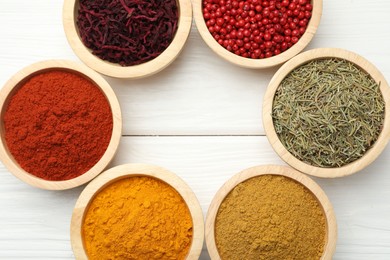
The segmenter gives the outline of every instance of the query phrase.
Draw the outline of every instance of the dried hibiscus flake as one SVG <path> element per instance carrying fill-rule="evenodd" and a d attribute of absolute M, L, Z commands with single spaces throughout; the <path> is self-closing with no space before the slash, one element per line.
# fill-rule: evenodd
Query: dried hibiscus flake
<path fill-rule="evenodd" d="M 172 41 L 176 32 L 178 23 L 178 9 L 176 0 L 80 0 L 79 5 L 77 21 L 77 25 L 83 44 L 91 50 L 93 54 L 104 60 L 119 64 L 123 66 L 128 66 L 140 64 L 153 59 L 162 53 L 169 45 Z"/>

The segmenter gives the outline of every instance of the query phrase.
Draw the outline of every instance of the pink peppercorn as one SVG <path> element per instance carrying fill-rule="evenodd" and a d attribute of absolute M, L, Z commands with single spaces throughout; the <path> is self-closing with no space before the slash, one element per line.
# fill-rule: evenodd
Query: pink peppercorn
<path fill-rule="evenodd" d="M 305 32 L 312 14 L 313 7 L 309 0 L 207 0 L 203 0 L 203 16 L 205 20 L 207 28 L 217 42 L 229 51 L 246 58 L 258 59 L 267 58 L 277 55 L 286 50 L 299 41 L 299 39 Z"/>

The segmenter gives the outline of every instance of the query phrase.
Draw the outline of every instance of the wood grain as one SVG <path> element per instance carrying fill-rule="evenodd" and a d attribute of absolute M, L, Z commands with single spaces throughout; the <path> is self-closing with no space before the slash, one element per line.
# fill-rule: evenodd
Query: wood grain
<path fill-rule="evenodd" d="M 278 68 L 252 70 L 239 67 L 220 58 L 206 45 L 194 25 L 182 52 L 172 64 L 156 75 L 136 80 L 126 80 L 107 78 L 118 97 L 123 113 L 123 135 L 118 152 L 109 167 L 127 163 L 147 163 L 159 165 L 176 173 L 187 182 L 198 198 L 205 214 L 214 195 L 224 182 L 242 169 L 261 164 L 285 164 L 273 150 L 264 134 L 262 123 L 262 101 L 269 82 Z M 84 186 L 62 192 L 38 190 L 22 182 L 11 174 L 0 163 L 0 259 L 74 259 L 70 244 L 70 221 L 73 207 Z M 376 161 L 360 172 L 347 177 L 335 179 L 315 179 L 325 191 L 334 207 L 339 228 L 339 236 L 334 260 L 360 260 L 373 259 L 386 260 L 390 258 L 390 185 L 389 162 L 390 150 L 388 146 Z M 2 0 L 0 11 L 0 86 L 23 67 L 35 62 L 48 59 L 79 60 L 67 42 L 62 23 L 62 1 L 36 0 L 32 1 L 16 0 Z M 390 21 L 390 1 L 380 0 L 367 1 L 361 0 L 328 0 L 323 2 L 323 13 L 318 30 L 306 49 L 322 47 L 339 47 L 358 53 L 374 64 L 389 81 L 390 78 L 390 34 L 388 28 Z M 200 260 L 210 259 L 204 246 Z"/>
<path fill-rule="evenodd" d="M 197 196 L 205 216 L 213 197 L 222 185 L 237 172 L 256 165 L 272 164 L 285 165 L 273 151 L 266 137 L 216 137 L 123 137 L 116 156 L 109 167 L 127 163 L 143 163 L 159 165 L 174 172 L 188 184 Z M 34 188 L 20 181 L 7 171 L 4 166 L 0 165 L 0 206 L 2 214 L 0 214 L 0 259 L 74 259 L 70 243 L 70 221 L 75 202 L 85 186 L 65 191 L 47 191 Z M 372 164 L 359 173 L 344 178 L 334 179 L 313 178 L 326 193 L 333 205 L 338 225 L 338 240 L 334 260 L 343 260 L 388 259 L 390 255 L 390 204 L 390 177 L 387 164 L 390 153 L 390 147 L 387 147 L 374 164 Z M 204 246 L 200 260 L 210 259 Z"/>
<path fill-rule="evenodd" d="M 107 78 L 117 94 L 122 106 L 124 123 L 123 134 L 128 135 L 253 135 L 265 134 L 262 124 L 262 102 L 265 91 L 277 67 L 259 71 L 238 67 L 220 58 L 206 45 L 194 25 L 181 55 L 169 66 L 154 76 L 136 80 L 123 80 Z M 62 24 L 62 2 L 42 0 L 31 1 L 13 0 L 3 0 L 1 4 L 0 29 L 2 39 L 0 43 L 1 50 L 0 55 L 0 85 L 4 84 L 6 80 L 23 67 L 44 59 L 78 59 L 66 40 Z M 390 38 L 386 25 L 390 24 L 390 2 L 382 0 L 368 1 L 358 0 L 341 1 L 332 0 L 324 2 L 323 13 L 319 27 L 313 39 L 305 50 L 321 47 L 337 47 L 347 49 L 358 53 L 374 64 L 384 75 L 386 79 L 390 77 L 390 52 L 388 45 Z M 12 23 L 12 28 L 5 26 Z"/>

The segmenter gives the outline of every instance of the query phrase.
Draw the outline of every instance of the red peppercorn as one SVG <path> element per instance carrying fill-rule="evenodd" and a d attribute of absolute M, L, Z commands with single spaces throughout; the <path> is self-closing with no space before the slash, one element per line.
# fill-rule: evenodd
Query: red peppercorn
<path fill-rule="evenodd" d="M 270 41 L 271 39 L 271 34 L 269 33 L 265 33 L 263 38 L 265 39 L 263 40 Z"/>
<path fill-rule="evenodd" d="M 290 3 L 288 7 L 290 11 L 291 10 L 295 10 L 297 6 L 296 5 L 295 3 Z"/>
<path fill-rule="evenodd" d="M 300 20 L 299 23 L 298 23 L 300 27 L 305 27 L 307 24 L 305 20 Z"/>
<path fill-rule="evenodd" d="M 255 36 L 254 41 L 254 42 L 259 44 L 263 43 L 263 41 L 261 37 L 259 36 Z"/>
<path fill-rule="evenodd" d="M 299 37 L 300 35 L 300 34 L 299 30 L 296 29 L 292 31 L 291 34 L 293 37 Z"/>
<path fill-rule="evenodd" d="M 244 46 L 245 49 L 248 50 L 251 48 L 251 44 L 249 43 L 245 43 Z"/>
<path fill-rule="evenodd" d="M 203 0 L 203 14 L 207 28 L 217 42 L 226 49 L 240 56 L 256 59 L 271 57 L 277 55 L 286 50 L 296 43 L 305 32 L 310 18 L 311 18 L 313 7 L 309 0 L 207 0 Z"/>
<path fill-rule="evenodd" d="M 288 48 L 288 46 L 287 42 L 283 42 L 282 44 L 281 42 L 281 50 L 284 51 Z"/>
<path fill-rule="evenodd" d="M 307 4 L 306 3 L 305 8 L 307 11 L 312 11 L 313 7 L 311 4 Z"/>
<path fill-rule="evenodd" d="M 265 47 L 266 49 L 270 49 L 272 46 L 272 42 L 270 41 L 266 41 L 265 43 Z"/>

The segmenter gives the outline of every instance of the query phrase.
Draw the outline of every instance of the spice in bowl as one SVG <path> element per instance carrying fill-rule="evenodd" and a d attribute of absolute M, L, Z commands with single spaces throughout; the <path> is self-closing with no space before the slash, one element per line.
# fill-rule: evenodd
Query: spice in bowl
<path fill-rule="evenodd" d="M 115 94 L 109 84 L 96 72 L 83 65 L 65 60 L 49 60 L 35 63 L 23 68 L 7 81 L 0 92 L 0 126 L 1 130 L 0 147 L 0 158 L 10 172 L 26 183 L 39 188 L 51 190 L 61 190 L 73 188 L 88 182 L 102 172 L 115 155 L 120 140 L 122 127 L 120 106 Z"/>
<path fill-rule="evenodd" d="M 280 140 L 287 150 L 297 158 L 309 164 L 319 167 L 341 167 L 357 160 L 365 154 L 377 140 L 384 124 L 385 104 L 380 88 L 380 84 L 375 82 L 369 74 L 347 60 L 332 58 L 325 58 L 311 61 L 294 69 L 283 80 L 275 93 L 272 116 L 276 132 Z"/>
<path fill-rule="evenodd" d="M 379 70 L 367 60 L 357 54 L 346 50 L 334 48 L 321 48 L 311 50 L 298 55 L 286 63 L 279 69 L 271 80 L 264 96 L 263 109 L 263 120 L 265 132 L 272 146 L 282 159 L 299 171 L 316 176 L 330 178 L 346 176 L 361 170 L 375 160 L 386 146 L 389 140 L 390 126 L 390 89 L 386 80 Z"/>
<path fill-rule="evenodd" d="M 313 6 L 309 0 L 278 0 L 274 1 L 256 0 L 246 0 L 242 1 L 234 0 L 202 0 L 203 12 L 203 16 L 208 30 L 216 41 L 228 51 L 245 58 L 259 59 L 268 58 L 278 55 L 287 50 L 297 43 L 306 31 L 312 15 Z"/>
<path fill-rule="evenodd" d="M 140 64 L 151 60 L 157 57 L 169 46 L 173 39 L 177 30 L 178 25 L 179 13 L 176 0 L 158 1 L 159 0 L 147 1 L 121 0 L 103 0 L 99 1 L 91 0 L 80 0 L 77 19 L 77 25 L 81 40 L 85 46 L 91 50 L 93 54 L 104 60 L 124 66 L 130 66 Z"/>
<path fill-rule="evenodd" d="M 76 259 L 193 259 L 198 259 L 203 247 L 204 235 L 204 226 L 202 210 L 196 197 L 188 185 L 175 174 L 157 166 L 142 164 L 125 164 L 109 169 L 88 184 L 78 199 L 73 212 L 71 224 L 71 238 L 72 248 Z"/>
<path fill-rule="evenodd" d="M 86 252 L 89 259 L 186 259 L 192 240 L 192 225 L 191 215 L 187 206 L 180 194 L 169 185 L 155 178 L 143 176 L 122 179 L 112 183 L 97 194 L 90 203 L 84 217 L 82 232 Z"/>
<path fill-rule="evenodd" d="M 310 179 L 302 174 L 288 167 L 268 165 L 249 168 L 232 177 L 218 192 L 214 198 L 209 209 L 206 222 L 206 241 L 211 258 L 235 260 L 244 259 L 330 259 L 334 253 L 336 244 L 337 232 L 334 213 L 331 204 L 321 188 Z"/>
<path fill-rule="evenodd" d="M 113 128 L 113 116 L 107 99 L 100 89 L 91 81 L 73 72 L 60 69 L 41 72 L 28 78 L 11 97 L 3 115 L 4 133 L 6 145 L 15 160 L 26 172 L 44 180 L 55 181 L 63 181 L 78 177 L 94 166 L 104 154 L 109 144 Z"/>
<path fill-rule="evenodd" d="M 77 56 L 89 67 L 105 75 L 120 78 L 142 78 L 159 72 L 172 63 L 178 56 L 182 50 L 188 38 L 191 29 L 192 19 L 192 6 L 190 0 L 168 0 L 164 1 L 158 0 L 101 0 L 97 1 L 91 0 L 66 0 L 63 6 L 63 25 L 68 42 Z"/>

